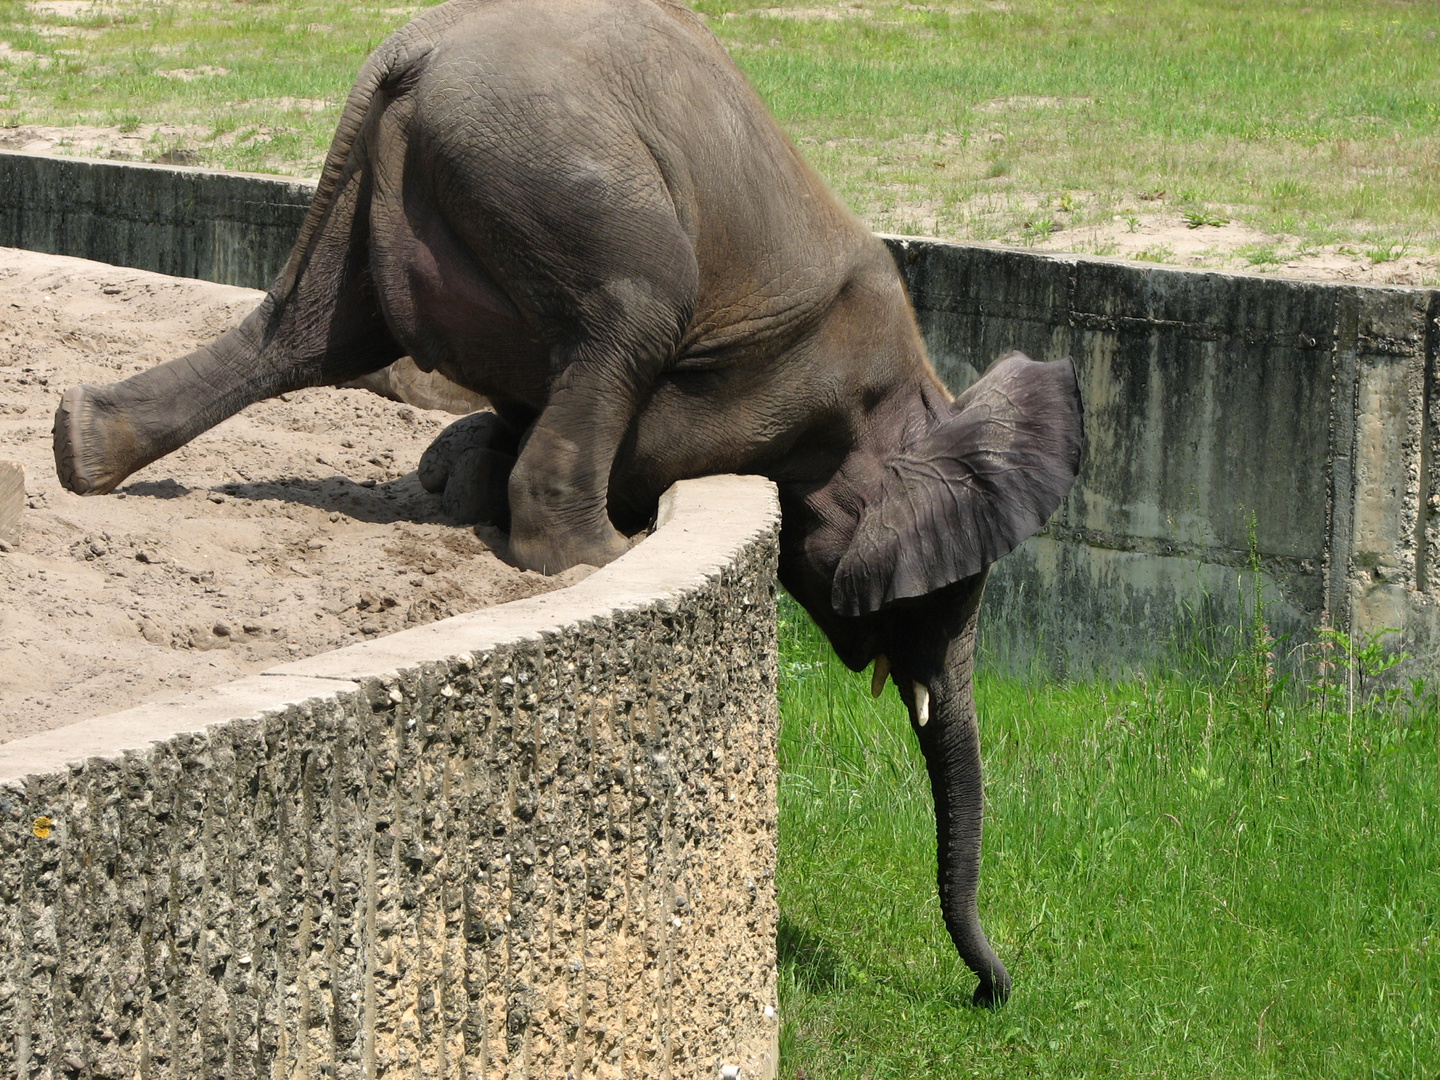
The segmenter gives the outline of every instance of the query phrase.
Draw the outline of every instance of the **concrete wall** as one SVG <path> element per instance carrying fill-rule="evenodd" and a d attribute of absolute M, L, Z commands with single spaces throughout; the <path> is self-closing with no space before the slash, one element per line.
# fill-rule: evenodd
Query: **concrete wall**
<path fill-rule="evenodd" d="M 0 746 L 0 1075 L 9 1078 L 241 1078 L 716 1077 L 730 1063 L 748 1080 L 773 1074 L 775 1041 L 775 574 L 778 510 L 772 486 L 754 478 L 719 477 L 677 485 L 662 504 L 662 527 L 634 551 L 569 589 L 491 608 L 287 665 L 234 683 Z"/>
<path fill-rule="evenodd" d="M 266 289 L 287 258 L 314 193 L 316 182 L 183 168 L 0 152 L 0 244 L 252 288 Z"/>
<path fill-rule="evenodd" d="M 1436 475 L 1436 361 L 1440 291 L 1365 287 L 1183 270 L 908 238 L 888 238 L 909 287 L 935 366 L 952 389 L 963 389 L 997 356 L 1017 347 L 1038 359 L 1075 358 L 1086 406 L 1087 442 L 1079 482 L 1046 531 L 996 566 L 987 594 L 986 646 L 1002 662 L 1072 671 L 1112 669 L 1163 656 L 1166 644 L 1239 624 L 1249 583 L 1251 514 L 1273 632 L 1308 637 L 1324 612 L 1365 632 L 1393 626 L 1430 672 L 1440 668 L 1436 637 L 1440 574 L 1440 479 Z"/>
<path fill-rule="evenodd" d="M 1086 398 L 1089 439 L 1080 482 L 1047 531 L 1001 563 L 990 581 L 984 635 L 985 654 L 1007 666 L 1069 672 L 1123 669 L 1165 656 L 1172 645 L 1239 625 L 1250 557 L 1247 521 L 1253 515 L 1272 629 L 1298 642 L 1311 633 L 1323 613 L 1362 632 L 1396 626 L 1423 670 L 1440 672 L 1440 482 L 1437 478 L 1436 363 L 1440 293 L 1201 272 L 899 237 L 887 238 L 911 290 L 922 328 L 941 376 L 958 391 L 998 356 L 1016 347 L 1038 358 L 1076 357 Z M 207 172 L 0 153 L 0 242 L 260 288 L 282 265 L 314 185 Z"/>

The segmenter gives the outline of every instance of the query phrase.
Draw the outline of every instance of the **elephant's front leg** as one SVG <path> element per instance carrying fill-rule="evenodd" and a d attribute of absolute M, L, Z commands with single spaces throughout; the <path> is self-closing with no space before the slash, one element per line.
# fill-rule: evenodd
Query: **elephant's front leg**
<path fill-rule="evenodd" d="M 628 550 L 629 540 L 613 526 L 608 515 L 608 487 L 612 464 L 633 417 L 635 393 L 593 370 L 577 371 L 573 367 L 529 432 L 509 479 L 511 561 L 525 568 L 553 575 L 578 564 L 605 565 Z"/>

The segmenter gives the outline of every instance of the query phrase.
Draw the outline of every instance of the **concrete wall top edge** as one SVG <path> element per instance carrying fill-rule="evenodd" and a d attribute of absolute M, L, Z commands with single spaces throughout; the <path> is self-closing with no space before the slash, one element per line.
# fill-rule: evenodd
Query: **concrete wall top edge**
<path fill-rule="evenodd" d="M 214 724 L 259 718 L 292 705 L 358 690 L 363 679 L 394 679 L 404 670 L 540 638 L 590 620 L 603 620 L 618 611 L 657 605 L 662 611 L 722 572 L 746 545 L 778 527 L 779 507 L 774 485 L 760 477 L 729 475 L 682 481 L 665 494 L 656 532 L 624 556 L 569 588 L 476 611 L 280 666 L 243 679 L 0 744 L 0 787 L 22 781 L 27 775 L 58 772 L 89 759 L 119 757 L 168 738 L 201 731 Z"/>
<path fill-rule="evenodd" d="M 1028 249 L 986 241 L 967 240 L 963 242 L 935 237 L 877 233 L 876 235 L 894 250 L 918 255 L 928 250 L 971 249 L 1024 259 L 1037 264 L 1048 264 L 1059 270 L 1071 270 L 1091 265 L 1098 267 L 1121 267 L 1142 272 L 1156 280 L 1179 283 L 1187 281 L 1207 280 L 1230 282 L 1252 288 L 1259 282 L 1281 290 L 1292 290 L 1304 286 L 1329 291 L 1349 292 L 1372 297 L 1381 294 L 1392 294 L 1398 297 L 1433 294 L 1438 290 L 1424 286 L 1378 285 L 1275 276 L 1252 271 L 1201 269 L 1125 259 L 1119 257 Z"/>
<path fill-rule="evenodd" d="M 45 154 L 0 150 L 0 161 L 22 163 L 27 161 L 60 162 L 80 168 L 95 168 L 119 172 L 134 170 L 170 174 L 178 178 L 194 177 L 250 180 L 305 189 L 312 193 L 318 185 L 318 180 L 305 177 L 215 169 L 202 166 L 166 165 L 142 162 L 89 158 L 69 155 Z"/>

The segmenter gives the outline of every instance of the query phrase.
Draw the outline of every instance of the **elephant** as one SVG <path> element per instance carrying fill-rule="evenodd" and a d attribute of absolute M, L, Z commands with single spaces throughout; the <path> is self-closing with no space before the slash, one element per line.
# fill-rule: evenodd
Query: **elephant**
<path fill-rule="evenodd" d="M 405 356 L 490 401 L 494 410 L 457 457 L 428 465 L 432 485 L 463 485 L 488 516 L 508 518 L 510 561 L 550 575 L 582 563 L 602 566 L 625 552 L 672 482 L 711 473 L 757 473 L 774 481 L 780 498 L 779 580 L 820 625 L 844 663 L 857 673 L 873 663 L 875 692 L 894 682 L 925 756 L 936 807 L 938 880 L 944 921 L 961 958 L 978 977 L 973 1002 L 993 1006 L 1008 997 L 1012 979 L 983 932 L 977 906 L 982 820 L 981 752 L 971 683 L 978 611 L 987 567 L 1045 524 L 1077 476 L 1084 426 L 1076 372 L 1071 361 L 1035 362 L 1017 353 L 1001 358 L 956 398 L 931 368 L 905 286 L 885 245 L 839 202 L 788 140 L 701 17 L 673 0 L 453 0 L 423 12 L 370 55 L 351 90 L 295 247 L 257 309 L 207 347 L 113 384 L 69 388 L 55 413 L 54 444 L 58 475 L 71 492 L 97 495 L 251 403 L 298 388 L 355 381 Z"/>

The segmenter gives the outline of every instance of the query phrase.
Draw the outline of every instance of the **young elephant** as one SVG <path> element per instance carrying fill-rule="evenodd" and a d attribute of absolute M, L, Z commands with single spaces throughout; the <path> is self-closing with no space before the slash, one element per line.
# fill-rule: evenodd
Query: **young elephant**
<path fill-rule="evenodd" d="M 956 401 L 940 385 L 927 360 L 902 282 L 884 246 L 833 198 L 783 135 L 699 17 L 670 0 L 450 0 L 402 29 L 369 57 L 348 100 L 313 203 L 289 261 L 255 312 L 208 347 L 114 385 L 70 389 L 55 416 L 56 469 L 70 491 L 97 495 L 252 402 L 297 388 L 355 380 L 405 355 L 494 403 L 487 439 L 432 477 L 498 517 L 508 507 L 513 561 L 547 573 L 615 559 L 673 481 L 710 473 L 761 473 L 777 482 L 782 502 L 781 580 L 822 626 L 851 669 L 874 663 L 877 693 L 889 673 L 907 706 L 928 762 L 938 816 L 940 891 L 947 926 L 962 957 L 980 978 L 977 1003 L 1003 1001 L 1011 981 L 982 932 L 976 909 L 982 806 L 978 736 L 970 684 L 976 614 L 986 567 L 1042 525 L 1069 488 L 1078 467 L 1082 414 L 1072 365 L 1006 357 Z"/>

